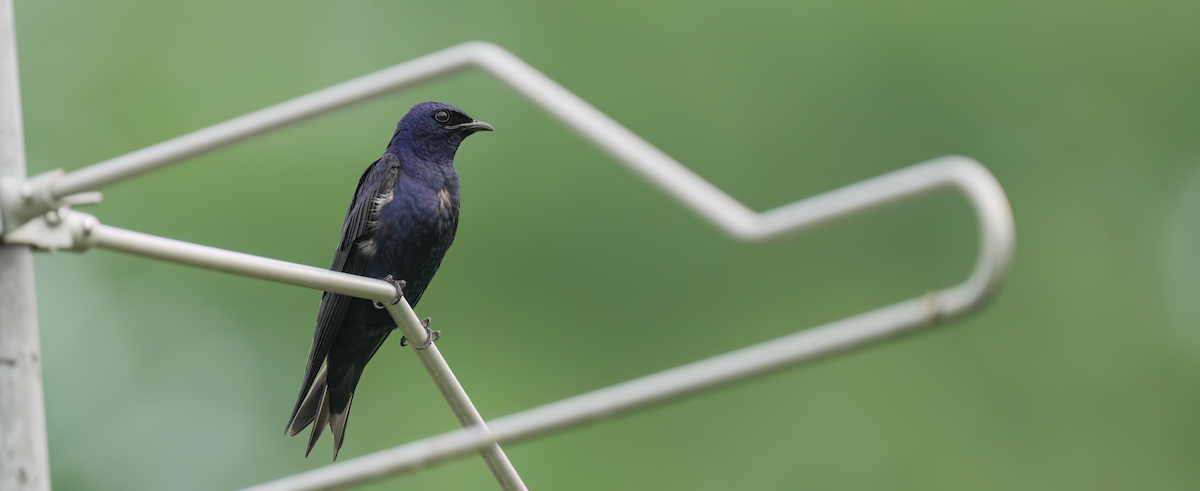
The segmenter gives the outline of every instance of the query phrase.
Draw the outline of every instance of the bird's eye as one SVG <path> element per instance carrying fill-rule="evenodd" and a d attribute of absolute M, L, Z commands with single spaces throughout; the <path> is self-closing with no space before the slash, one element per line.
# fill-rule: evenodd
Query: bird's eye
<path fill-rule="evenodd" d="M 438 110 L 434 115 L 435 120 L 439 122 L 444 123 L 448 121 L 450 117 L 449 113 L 445 110 Z"/>

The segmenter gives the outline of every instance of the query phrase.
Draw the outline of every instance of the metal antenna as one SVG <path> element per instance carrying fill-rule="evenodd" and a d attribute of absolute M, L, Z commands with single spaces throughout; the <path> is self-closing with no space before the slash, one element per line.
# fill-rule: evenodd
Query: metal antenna
<path fill-rule="evenodd" d="M 700 215 L 739 240 L 756 241 L 794 232 L 944 187 L 965 194 L 979 221 L 980 243 L 975 269 L 962 284 L 787 336 L 493 420 L 485 423 L 435 346 L 416 353 L 464 428 L 249 488 L 256 490 L 324 490 L 370 482 L 479 451 L 504 491 L 526 488 L 498 444 L 527 439 L 901 336 L 974 311 L 993 298 L 1004 281 L 1011 263 L 1014 235 L 1011 209 L 1001 186 L 985 167 L 966 157 L 946 157 L 908 167 L 765 212 L 756 213 L 503 48 L 481 41 L 455 46 L 66 174 L 56 171 L 26 179 L 14 172 L 0 186 L 5 242 L 30 245 L 41 250 L 85 250 L 93 246 L 215 270 L 384 302 L 403 334 L 417 347 L 425 341 L 425 333 L 407 302 L 396 302 L 394 287 L 384 281 L 168 239 L 103 225 L 93 216 L 72 210 L 69 206 L 99 201 L 93 190 L 342 107 L 471 67 L 481 68 L 517 90 L 530 101 Z M 15 61 L 13 57 L 11 77 L 0 80 L 1 97 L 15 97 Z M 45 464 L 44 424 L 31 431 L 39 432 L 41 466 Z M 32 308 L 32 281 L 17 286 L 28 293 L 27 308 Z M 0 398 L 0 424 L 13 417 Z M 0 63 L 0 76 L 9 77 L 8 64 Z M 4 111 L 2 125 L 15 120 Z M 22 412 L 17 418 L 35 418 Z"/>

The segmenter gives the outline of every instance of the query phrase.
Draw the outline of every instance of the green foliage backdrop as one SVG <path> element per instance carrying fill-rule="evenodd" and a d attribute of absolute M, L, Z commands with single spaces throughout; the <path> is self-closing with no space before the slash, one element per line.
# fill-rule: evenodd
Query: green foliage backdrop
<path fill-rule="evenodd" d="M 508 48 L 742 201 L 759 211 L 944 154 L 967 154 L 993 169 L 1014 205 L 1018 234 L 1017 263 L 1005 291 L 987 311 L 936 331 L 613 420 L 507 447 L 531 489 L 823 489 L 828 490 L 1195 489 L 1200 482 L 1200 324 L 1200 90 L 1200 2 L 954 1 L 657 2 L 109 1 L 47 0 L 16 5 L 30 171 L 74 169 L 460 42 L 482 38 Z M 458 156 L 464 195 L 460 236 L 418 312 L 445 332 L 440 346 L 485 417 L 494 417 L 782 335 L 955 283 L 969 271 L 976 246 L 974 222 L 961 197 L 936 195 L 764 245 L 737 244 L 541 114 L 501 84 L 478 72 L 466 72 L 277 132 L 105 190 L 106 202 L 89 210 L 111 225 L 314 265 L 326 265 L 358 173 L 381 152 L 395 122 L 412 103 L 432 99 L 454 103 L 499 130 L 469 139 Z M 309 345 L 319 293 L 100 251 L 37 256 L 37 268 L 53 481 L 57 490 L 234 489 L 328 463 L 327 439 L 305 460 L 302 439 L 282 435 Z M 345 459 L 451 429 L 456 423 L 413 356 L 391 341 L 363 376 L 342 455 Z M 367 489 L 492 489 L 491 477 L 475 457 Z"/>

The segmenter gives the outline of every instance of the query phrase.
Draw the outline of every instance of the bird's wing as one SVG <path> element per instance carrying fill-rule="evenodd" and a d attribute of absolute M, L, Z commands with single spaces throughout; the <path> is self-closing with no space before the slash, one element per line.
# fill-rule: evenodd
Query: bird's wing
<path fill-rule="evenodd" d="M 400 170 L 399 160 L 394 154 L 384 154 L 384 156 L 370 165 L 361 176 L 352 201 L 346 216 L 341 234 L 330 269 L 353 274 L 361 274 L 369 257 L 358 244 L 372 239 L 375 233 L 374 215 L 378 208 L 390 201 Z M 296 421 L 296 416 L 324 361 L 353 297 L 325 292 L 322 296 L 312 344 L 301 389 L 288 425 L 288 432 L 301 430 L 310 421 Z"/>

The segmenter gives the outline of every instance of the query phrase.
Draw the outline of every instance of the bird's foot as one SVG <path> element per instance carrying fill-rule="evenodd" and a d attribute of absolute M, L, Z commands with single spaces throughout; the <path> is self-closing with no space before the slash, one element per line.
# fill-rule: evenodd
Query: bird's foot
<path fill-rule="evenodd" d="M 427 335 L 427 341 L 420 347 L 415 349 L 422 350 L 427 349 L 433 342 L 440 338 L 440 330 L 432 330 L 428 327 L 431 321 L 431 317 L 427 317 L 420 323 L 425 330 Z M 407 341 L 406 337 L 402 336 L 400 342 L 401 346 L 407 346 Z"/>
<path fill-rule="evenodd" d="M 383 280 L 393 285 L 396 290 L 396 295 L 395 299 L 392 303 L 393 306 L 399 303 L 403 297 L 403 290 L 407 283 L 403 280 L 398 281 L 394 279 L 393 275 L 389 274 Z M 373 300 L 373 303 L 377 309 L 385 308 L 378 302 Z"/>

